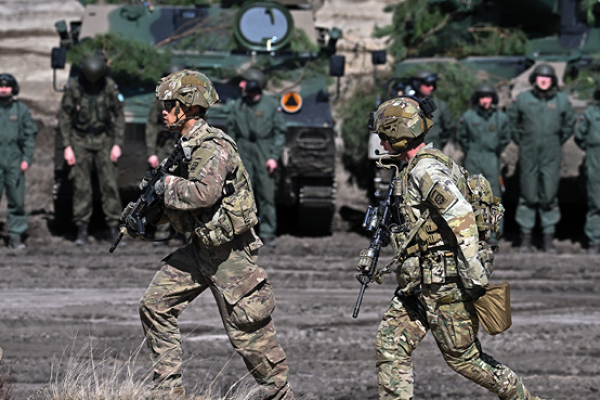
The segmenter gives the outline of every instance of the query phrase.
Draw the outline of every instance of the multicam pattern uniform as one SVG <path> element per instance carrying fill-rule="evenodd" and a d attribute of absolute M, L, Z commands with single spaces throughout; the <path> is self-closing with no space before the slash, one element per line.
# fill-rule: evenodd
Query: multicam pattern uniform
<path fill-rule="evenodd" d="M 428 209 L 431 214 L 432 227 L 436 225 L 437 241 L 430 241 L 420 255 L 407 258 L 397 270 L 398 290 L 407 296 L 416 296 L 425 311 L 427 323 L 421 321 L 415 309 L 404 305 L 400 297 L 394 297 L 379 327 L 376 341 L 379 390 L 380 399 L 412 399 L 414 380 L 411 354 L 430 329 L 446 362 L 455 371 L 496 394 L 502 399 L 533 399 L 518 376 L 511 370 L 484 353 L 477 338 L 478 320 L 471 298 L 465 289 L 486 285 L 487 273 L 478 259 L 479 246 L 476 223 L 470 205 L 460 193 L 451 172 L 445 164 L 434 158 L 419 158 L 418 152 L 402 173 L 401 186 L 404 203 L 399 206 L 400 213 L 406 218 L 417 219 Z M 431 145 L 426 145 L 420 152 L 438 152 L 440 157 L 445 157 Z M 400 239 L 394 236 L 392 241 Z"/>
<path fill-rule="evenodd" d="M 59 112 L 59 126 L 65 148 L 71 145 L 77 162 L 71 168 L 69 176 L 74 182 L 73 205 L 73 220 L 76 225 L 88 224 L 92 215 L 92 192 L 91 177 L 92 171 L 96 171 L 100 188 L 103 210 L 107 225 L 112 226 L 118 225 L 122 208 L 117 185 L 117 167 L 110 159 L 110 154 L 114 144 L 123 147 L 125 122 L 122 98 L 114 81 L 107 77 L 103 88 L 96 94 L 87 94 L 78 78 L 71 78 L 66 86 Z"/>
<path fill-rule="evenodd" d="M 207 289 L 211 291 L 217 303 L 226 332 L 234 348 L 243 358 L 249 371 L 263 388 L 263 399 L 294 399 L 293 394 L 287 382 L 288 370 L 286 356 L 278 341 L 271 315 L 275 305 L 274 296 L 267 275 L 263 269 L 256 265 L 257 251 L 262 244 L 252 228 L 240 235 L 235 235 L 231 241 L 217 246 L 206 245 L 195 235 L 192 243 L 178 250 L 165 259 L 167 263 L 155 276 L 140 302 L 140 314 L 155 367 L 155 380 L 159 385 L 174 387 L 182 384 L 182 359 L 181 338 L 177 319 L 191 301 Z M 209 126 L 201 118 L 185 135 L 193 145 L 190 163 L 175 175 L 168 175 L 165 181 L 165 198 L 166 212 L 175 230 L 184 233 L 192 231 L 200 221 L 210 221 L 219 206 L 226 181 L 234 181 L 236 188 L 245 175 L 245 169 L 233 142 L 222 132 Z M 244 190 L 251 190 L 246 179 Z"/>

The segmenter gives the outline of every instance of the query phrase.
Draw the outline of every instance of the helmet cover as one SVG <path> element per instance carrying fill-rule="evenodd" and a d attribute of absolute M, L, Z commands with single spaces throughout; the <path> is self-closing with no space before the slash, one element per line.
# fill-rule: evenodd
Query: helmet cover
<path fill-rule="evenodd" d="M 219 97 L 211 81 L 203 74 L 194 70 L 185 69 L 169 75 L 161 79 L 158 83 L 156 89 L 156 97 L 158 101 L 177 100 L 186 107 L 197 106 L 207 109 L 219 101 Z"/>
<path fill-rule="evenodd" d="M 381 140 L 387 141 L 393 146 L 394 150 L 401 151 L 405 149 L 408 142 L 425 134 L 430 129 L 433 124 L 432 120 L 424 116 L 419 104 L 415 99 L 404 97 L 400 97 L 385 102 L 380 105 L 373 116 L 374 122 L 374 132 L 378 134 Z"/>

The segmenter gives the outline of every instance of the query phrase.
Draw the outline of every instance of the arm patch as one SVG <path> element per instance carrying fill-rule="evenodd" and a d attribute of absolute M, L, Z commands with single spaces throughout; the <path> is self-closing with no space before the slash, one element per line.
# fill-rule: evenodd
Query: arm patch
<path fill-rule="evenodd" d="M 440 183 L 436 183 L 432 190 L 430 192 L 428 198 L 429 202 L 437 209 L 442 213 L 443 213 L 452 206 L 459 200 Z"/>

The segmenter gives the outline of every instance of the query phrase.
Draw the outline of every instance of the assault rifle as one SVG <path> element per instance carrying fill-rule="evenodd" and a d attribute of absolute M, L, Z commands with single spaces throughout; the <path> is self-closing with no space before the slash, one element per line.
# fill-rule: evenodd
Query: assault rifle
<path fill-rule="evenodd" d="M 368 232 L 372 235 L 369 247 L 361 251 L 358 264 L 362 272 L 356 275 L 356 279 L 362 284 L 352 317 L 357 318 L 365 291 L 369 283 L 376 280 L 380 283 L 381 276 L 376 276 L 377 268 L 377 264 L 381 248 L 387 246 L 390 242 L 390 224 L 392 220 L 391 206 L 394 184 L 398 180 L 395 175 L 390 183 L 387 195 L 380 203 L 377 207 L 368 206 L 362 226 Z"/>
<path fill-rule="evenodd" d="M 128 227 L 140 236 L 145 235 L 145 226 L 150 218 L 156 215 L 161 202 L 161 197 L 155 191 L 155 184 L 166 175 L 172 167 L 178 165 L 185 156 L 184 150 L 182 145 L 183 137 L 176 145 L 172 153 L 164 163 L 153 169 L 146 171 L 143 181 L 143 185 L 142 193 L 136 202 L 130 202 L 123 211 L 120 218 L 119 235 L 109 250 L 112 254 L 124 235 L 128 231 Z"/>

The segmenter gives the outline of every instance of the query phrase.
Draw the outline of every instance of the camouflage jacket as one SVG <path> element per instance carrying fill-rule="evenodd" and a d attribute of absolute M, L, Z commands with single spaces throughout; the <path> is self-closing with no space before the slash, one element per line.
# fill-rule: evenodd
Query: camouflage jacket
<path fill-rule="evenodd" d="M 200 235 L 216 216 L 218 217 L 229 196 L 228 191 L 235 193 L 229 197 L 235 198 L 239 194 L 245 195 L 244 202 L 244 207 L 255 212 L 256 206 L 246 169 L 243 164 L 234 141 L 228 136 L 218 129 L 211 127 L 201 118 L 185 133 L 183 146 L 186 153 L 191 156 L 177 168 L 177 175 L 168 175 L 165 180 L 165 192 L 164 201 L 168 218 L 176 230 L 183 233 L 192 232 Z M 244 231 L 244 227 L 236 227 L 236 221 L 231 221 L 231 236 Z M 252 225 L 245 229 L 251 229 Z"/>
<path fill-rule="evenodd" d="M 104 88 L 95 94 L 89 94 L 85 92 L 78 78 L 70 78 L 66 86 L 59 111 L 59 126 L 65 147 L 71 146 L 74 135 L 85 138 L 90 135 L 95 136 L 106 134 L 111 138 L 113 145 L 123 146 L 125 123 L 123 101 L 123 96 L 119 93 L 117 85 L 110 77 L 106 77 Z"/>
<path fill-rule="evenodd" d="M 401 174 L 400 183 L 403 201 L 399 206 L 400 215 L 414 224 L 422 216 L 429 214 L 428 223 L 434 228 L 426 229 L 440 233 L 429 237 L 428 250 L 421 253 L 421 266 L 425 266 L 426 272 L 435 276 L 423 280 L 427 283 L 443 283 L 447 272 L 443 257 L 450 250 L 456 262 L 456 270 L 465 288 L 487 285 L 487 273 L 478 258 L 479 248 L 478 230 L 471 205 L 461 193 L 456 183 L 456 179 L 466 179 L 459 171 L 452 171 L 442 162 L 434 158 L 419 158 L 420 152 L 437 151 L 441 157 L 447 157 L 440 151 L 434 148 L 432 144 L 428 144 L 418 152 Z M 433 241 L 429 238 L 438 239 Z"/>

